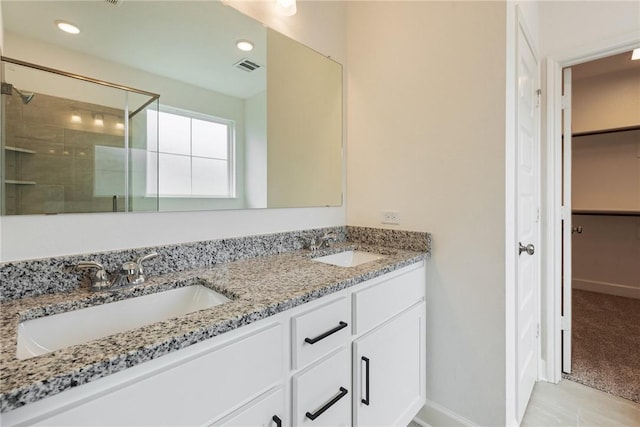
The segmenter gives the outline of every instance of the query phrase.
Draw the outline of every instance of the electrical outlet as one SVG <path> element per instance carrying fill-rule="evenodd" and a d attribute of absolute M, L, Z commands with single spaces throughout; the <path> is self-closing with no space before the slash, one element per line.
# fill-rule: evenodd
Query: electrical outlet
<path fill-rule="evenodd" d="M 382 223 L 385 224 L 400 224 L 400 215 L 398 211 L 384 211 L 382 217 Z"/>

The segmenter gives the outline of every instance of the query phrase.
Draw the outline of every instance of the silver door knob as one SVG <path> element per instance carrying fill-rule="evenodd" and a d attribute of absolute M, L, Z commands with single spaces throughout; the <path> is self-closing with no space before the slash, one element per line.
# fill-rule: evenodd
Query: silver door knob
<path fill-rule="evenodd" d="M 533 244 L 529 244 L 525 246 L 520 242 L 519 245 L 519 255 L 525 252 L 530 255 L 533 255 L 535 252 L 535 248 Z"/>

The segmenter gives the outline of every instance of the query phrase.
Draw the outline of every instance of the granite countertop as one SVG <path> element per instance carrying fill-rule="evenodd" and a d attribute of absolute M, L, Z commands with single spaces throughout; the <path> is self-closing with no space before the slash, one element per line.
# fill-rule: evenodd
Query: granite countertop
<path fill-rule="evenodd" d="M 97 379 L 275 314 L 422 260 L 428 256 L 427 252 L 418 252 L 345 242 L 336 244 L 331 249 L 318 252 L 315 256 L 355 248 L 386 255 L 384 258 L 349 268 L 345 268 L 312 261 L 310 252 L 306 250 L 245 259 L 151 277 L 145 284 L 114 292 L 91 292 L 84 288 L 72 291 L 13 300 L 0 304 L 0 412 L 6 412 L 74 387 Z M 175 318 L 28 359 L 16 359 L 17 326 L 21 321 L 198 283 L 204 285 L 230 298 L 230 302 Z"/>

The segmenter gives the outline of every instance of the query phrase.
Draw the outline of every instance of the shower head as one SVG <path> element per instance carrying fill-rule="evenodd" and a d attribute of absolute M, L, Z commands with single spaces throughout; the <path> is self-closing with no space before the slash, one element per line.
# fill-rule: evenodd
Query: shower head
<path fill-rule="evenodd" d="M 23 103 L 25 105 L 32 101 L 33 97 L 34 99 L 35 94 L 31 92 L 25 92 L 21 91 L 14 86 L 13 88 L 16 92 L 20 96 Z"/>

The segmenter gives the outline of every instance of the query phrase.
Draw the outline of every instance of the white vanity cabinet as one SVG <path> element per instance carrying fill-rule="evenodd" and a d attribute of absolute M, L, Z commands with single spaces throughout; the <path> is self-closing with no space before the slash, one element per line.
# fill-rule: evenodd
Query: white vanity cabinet
<path fill-rule="evenodd" d="M 401 271 L 402 274 L 380 281 L 353 293 L 354 321 L 354 329 L 357 334 L 353 343 L 353 418 L 355 426 L 406 426 L 425 402 L 426 378 L 425 374 L 426 360 L 425 333 L 425 272 L 423 268 Z"/>
<path fill-rule="evenodd" d="M 424 346 L 424 303 L 419 303 L 376 329 L 356 340 L 353 345 L 354 387 L 353 410 L 354 424 L 358 426 L 405 426 L 424 404 L 425 355 Z"/>
<path fill-rule="evenodd" d="M 266 427 L 299 426 L 406 426 L 425 402 L 425 262 L 419 262 L 185 348 L 3 414 L 0 421 L 3 426 L 149 426 L 262 426 Z"/>
<path fill-rule="evenodd" d="M 140 364 L 93 382 L 69 390 L 2 415 L 1 424 L 5 426 L 196 426 L 210 425 L 236 408 L 244 410 L 246 406 L 282 382 L 284 371 L 283 359 L 284 337 L 283 325 L 279 321 L 254 327 L 240 328 L 216 339 L 207 340 L 148 362 Z M 284 403 L 268 408 L 272 415 L 285 416 Z"/>

